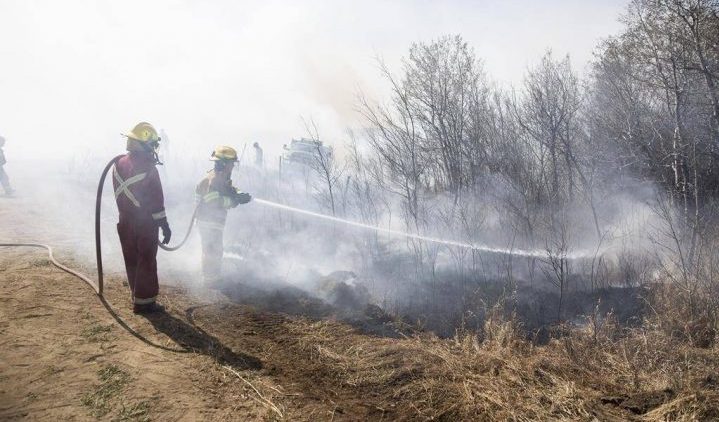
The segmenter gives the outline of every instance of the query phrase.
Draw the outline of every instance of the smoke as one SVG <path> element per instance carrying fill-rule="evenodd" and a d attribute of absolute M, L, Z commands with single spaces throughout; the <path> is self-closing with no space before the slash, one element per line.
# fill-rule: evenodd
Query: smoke
<path fill-rule="evenodd" d="M 216 144 L 229 144 L 239 149 L 257 139 L 265 150 L 266 169 L 249 167 L 251 146 L 235 177 L 238 187 L 256 196 L 294 209 L 268 208 L 258 201 L 230 211 L 225 234 L 224 282 L 216 287 L 238 300 L 270 306 L 307 303 L 297 310 L 317 307 L 323 314 L 375 304 L 392 311 L 416 310 L 413 316 L 455 306 L 441 302 L 464 301 L 467 292 L 483 283 L 504 283 L 509 291 L 518 283 L 545 283 L 548 256 L 557 253 L 577 267 L 599 255 L 646 247 L 652 211 L 643 198 L 653 195 L 638 188 L 596 200 L 600 235 L 587 204 L 579 200 L 562 212 L 567 239 L 561 239 L 548 223 L 554 210 L 537 210 L 532 236 L 525 236 L 510 208 L 519 201 L 501 180 L 490 180 L 474 195 L 459 198 L 427 192 L 414 222 L 399 197 L 375 190 L 376 207 L 370 211 L 342 180 L 338 185 L 338 221 L 316 216 L 331 214 L 322 183 L 306 169 L 277 171 L 276 164 L 282 145 L 305 131 L 300 115 L 314 119 L 324 140 L 339 148 L 347 127 L 357 125 L 355 93 L 362 90 L 369 98 L 382 98 L 389 88 L 376 68 L 375 56 L 380 51 L 391 69 L 400 67 L 399 58 L 411 42 L 449 32 L 463 32 L 476 45 L 490 72 L 516 82 L 529 56 L 549 45 L 587 57 L 597 35 L 609 33 L 597 18 L 586 38 L 536 28 L 525 13 L 521 27 L 507 30 L 504 17 L 516 22 L 525 7 L 493 5 L 470 19 L 477 5 L 391 4 L 371 2 L 362 7 L 319 2 L 192 5 L 143 4 L 141 9 L 114 4 L 65 2 L 61 5 L 21 3 L 0 5 L 0 40 L 0 50 L 8 58 L 0 70 L 0 110 L 8 143 L 8 171 L 22 198 L 35 206 L 29 237 L 49 235 L 70 247 L 81 263 L 94 263 L 93 211 L 96 185 L 102 167 L 125 144 L 117 134 L 144 119 L 165 130 L 160 171 L 174 243 L 183 237 L 194 205 L 194 186 L 211 166 L 206 157 Z M 201 279 L 199 234 L 194 232 L 182 250 L 158 254 L 161 282 L 183 284 L 199 295 L 207 290 Z M 107 271 L 122 277 L 124 269 L 116 231 L 117 211 L 108 181 L 103 199 L 103 247 Z M 545 18 L 579 23 L 588 6 L 564 7 L 561 16 L 548 8 L 540 13 Z M 616 11 L 608 6 L 601 11 L 613 21 Z"/>
<path fill-rule="evenodd" d="M 329 217 L 329 208 L 318 193 L 322 183 L 306 168 L 278 170 L 241 164 L 234 177 L 240 188 L 262 199 L 229 211 L 225 237 L 224 279 L 219 285 L 209 286 L 202 284 L 200 235 L 195 231 L 180 251 L 157 253 L 161 284 L 182 285 L 205 300 L 211 290 L 219 290 L 232 300 L 272 310 L 320 317 L 339 315 L 354 321 L 370 312 L 382 324 L 387 323 L 386 314 L 368 306 L 376 305 L 388 312 L 406 316 L 408 322 L 424 321 L 426 327 L 448 335 L 459 322 L 463 311 L 458 304 L 469 298 L 468 291 L 478 291 L 487 303 L 516 291 L 516 300 L 535 311 L 539 299 L 548 307 L 552 302 L 548 255 L 557 252 L 554 236 L 542 225 L 550 210 L 537 210 L 536 238 L 524 238 L 507 209 L 512 193 L 498 180 L 492 180 L 476 194 L 457 199 L 442 195 L 424 198 L 420 227 L 407 227 L 401 200 L 389 196 L 375 219 L 364 218 L 351 199 L 337 209 L 342 218 Z M 86 152 L 66 160 L 44 161 L 12 159 L 6 168 L 18 192 L 17 200 L 30 204 L 33 226 L 28 228 L 26 241 L 46 241 L 68 249 L 91 274 L 95 257 L 93 223 L 95 191 L 100 172 L 112 155 Z M 651 238 L 661 235 L 653 202 L 658 192 L 655 187 L 626 178 L 622 189 L 597 199 L 595 204 L 602 237 L 597 235 L 590 206 L 581 198 L 564 210 L 569 241 L 563 256 L 570 263 L 574 285 L 580 286 L 592 277 L 591 268 L 601 256 L 605 266 L 619 266 L 623 257 L 649 255 L 655 246 Z M 163 154 L 165 165 L 159 167 L 165 193 L 168 218 L 173 229 L 173 244 L 182 240 L 194 207 L 194 187 L 211 167 L 207 154 L 185 155 L 174 137 Z M 102 231 L 105 268 L 109 274 L 124 278 L 124 266 L 115 227 L 118 216 L 109 180 L 103 198 Z M 623 285 L 619 276 L 606 276 L 607 287 Z M 418 262 L 418 250 L 425 261 Z M 534 251 L 523 257 L 522 250 Z"/>

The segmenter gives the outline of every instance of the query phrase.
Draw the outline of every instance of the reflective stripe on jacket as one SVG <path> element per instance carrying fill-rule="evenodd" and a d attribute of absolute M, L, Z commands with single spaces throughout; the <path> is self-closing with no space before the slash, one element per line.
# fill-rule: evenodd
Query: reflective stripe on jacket
<path fill-rule="evenodd" d="M 195 191 L 195 197 L 196 201 L 199 205 L 197 215 L 198 224 L 209 223 L 204 225 L 217 229 L 222 229 L 225 223 L 228 209 L 236 207 L 238 205 L 236 189 L 232 186 L 232 182 L 228 177 L 211 170 L 198 184 Z"/>
<path fill-rule="evenodd" d="M 149 153 L 132 151 L 118 160 L 113 170 L 113 185 L 115 192 L 115 196 L 121 220 L 130 220 L 161 223 L 166 218 L 163 192 L 154 157 Z"/>

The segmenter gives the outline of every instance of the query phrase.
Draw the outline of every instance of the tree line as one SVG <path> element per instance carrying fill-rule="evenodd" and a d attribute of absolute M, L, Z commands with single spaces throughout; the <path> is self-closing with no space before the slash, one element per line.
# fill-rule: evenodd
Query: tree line
<path fill-rule="evenodd" d="M 597 252 L 588 266 L 592 285 L 602 269 L 601 245 L 618 236 L 606 201 L 620 194 L 632 195 L 637 186 L 649 186 L 655 194 L 653 207 L 662 224 L 653 240 L 658 251 L 651 264 L 663 270 L 694 298 L 702 280 L 710 291 L 718 290 L 713 270 L 719 259 L 712 253 L 719 189 L 719 5 L 716 0 L 631 0 L 622 18 L 623 28 L 619 35 L 608 37 L 597 46 L 590 73 L 581 79 L 567 56 L 559 57 L 549 50 L 528 70 L 521 84 L 506 90 L 493 84 L 472 48 L 458 35 L 412 45 L 398 75 L 381 66 L 392 93 L 385 102 L 361 96 L 358 104 L 368 129 L 355 136 L 346 163 L 319 166 L 334 213 L 378 224 L 392 204 L 399 203 L 405 228 L 413 232 L 453 234 L 457 240 L 474 240 L 487 235 L 487 225 L 500 224 L 511 236 L 505 241 L 548 250 L 548 260 L 528 258 L 521 263 L 530 280 L 539 274 L 556 286 L 561 297 L 571 280 L 572 264 L 565 259 L 573 242 L 591 236 Z M 438 246 L 411 240 L 419 275 L 435 277 Z M 478 271 L 475 253 L 447 248 L 459 271 L 470 278 Z M 638 279 L 637 261 L 620 256 L 615 262 L 627 278 Z M 510 280 L 517 263 L 501 261 Z M 486 221 L 490 207 L 500 223 Z"/>

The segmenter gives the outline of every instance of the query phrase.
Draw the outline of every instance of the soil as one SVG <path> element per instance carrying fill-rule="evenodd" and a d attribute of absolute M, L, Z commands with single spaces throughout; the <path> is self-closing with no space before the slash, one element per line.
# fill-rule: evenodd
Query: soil
<path fill-rule="evenodd" d="M 132 314 L 127 289 L 120 274 L 106 277 L 104 305 L 87 284 L 51 265 L 44 250 L 29 248 L 0 248 L 0 420 L 73 420 L 283 420 L 365 419 L 377 413 L 380 402 L 372 402 L 350 390 L 339 388 L 319 373 L 303 367 L 302 352 L 296 349 L 301 326 L 312 323 L 299 318 L 295 321 L 279 314 L 259 312 L 249 306 L 232 304 L 220 297 L 215 304 L 195 299 L 183 289 L 162 284 L 159 300 L 167 312 L 142 316 Z M 62 243 L 64 233 L 34 230 L 31 222 L 39 216 L 22 210 L 37 209 L 31 199 L 4 198 L 0 210 L 0 241 L 41 241 L 52 245 Z M 65 264 L 91 275 L 93 262 L 78 262 L 70 247 L 55 248 L 55 256 Z M 216 318 L 223 321 L 221 328 L 215 323 Z"/>
<path fill-rule="evenodd" d="M 231 300 L 220 291 L 201 297 L 164 279 L 159 299 L 167 312 L 143 316 L 133 315 L 121 272 L 107 275 L 105 301 L 99 299 L 88 285 L 51 265 L 44 250 L 28 248 L 0 248 L 0 420 L 299 420 L 457 420 L 457 405 L 452 402 L 454 391 L 466 391 L 470 400 L 483 400 L 494 415 L 517 416 L 512 407 L 498 404 L 503 398 L 490 398 L 487 387 L 456 379 L 465 386 L 441 396 L 445 389 L 441 381 L 452 371 L 459 377 L 467 373 L 452 357 L 458 347 L 449 340 L 400 335 L 396 338 L 367 334 L 367 330 L 337 320 L 325 311 L 313 319 Z M 51 231 L 34 223 L 51 218 L 33 199 L 0 198 L 0 242 L 39 241 L 55 246 L 57 259 L 71 267 L 92 275 L 95 262 L 77 255 L 62 224 Z M 672 399 L 676 394 L 669 390 L 629 396 L 625 390 L 609 391 L 598 381 L 596 387 L 582 387 L 575 402 L 587 402 L 586 420 L 633 420 Z M 479 380 L 505 375 L 564 393 L 575 381 L 557 381 L 563 372 L 552 368 L 525 372 L 500 362 L 501 352 L 468 363 Z M 715 398 L 715 379 L 707 376 L 704 389 Z M 535 403 L 548 409 L 558 408 L 544 398 L 538 397 Z M 546 367 L 541 354 L 532 361 L 536 368 Z M 388 316 L 371 308 L 384 323 Z M 524 394 L 519 390 L 507 392 L 507 396 Z M 492 419 L 492 414 L 475 418 Z"/>

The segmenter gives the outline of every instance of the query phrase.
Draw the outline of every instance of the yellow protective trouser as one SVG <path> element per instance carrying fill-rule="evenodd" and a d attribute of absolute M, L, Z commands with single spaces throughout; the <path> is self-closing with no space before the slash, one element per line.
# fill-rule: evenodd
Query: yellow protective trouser
<path fill-rule="evenodd" d="M 220 281 L 221 277 L 221 273 L 223 252 L 223 229 L 212 225 L 207 225 L 202 222 L 198 222 L 201 239 L 202 249 L 202 270 L 205 283 L 215 283 Z"/>

